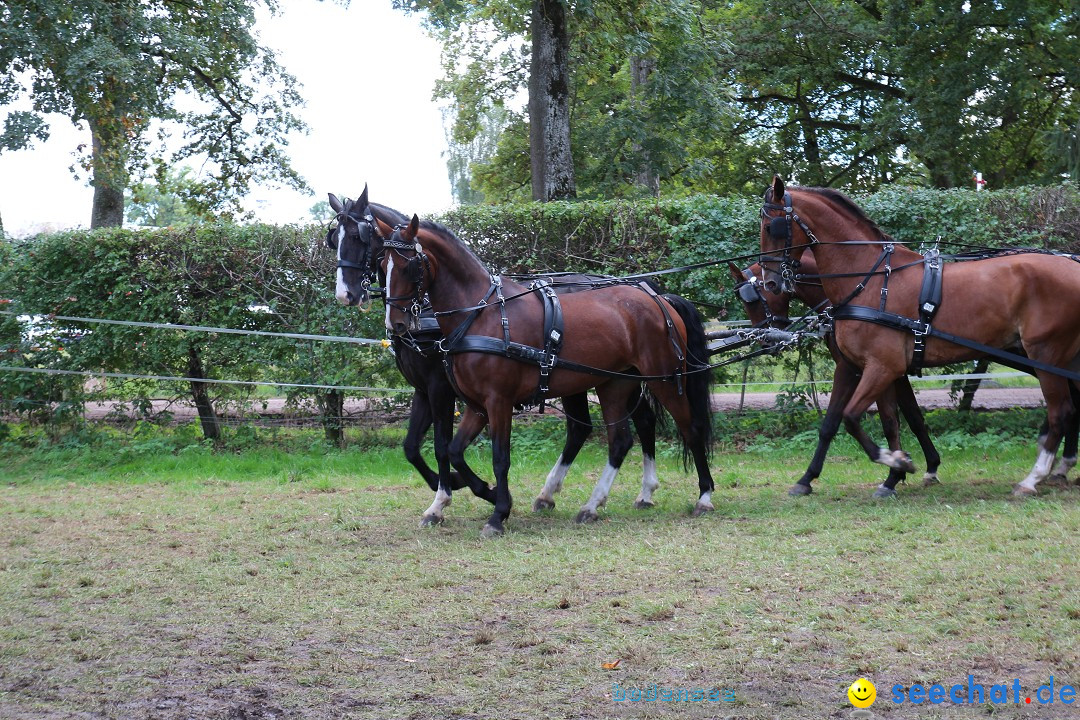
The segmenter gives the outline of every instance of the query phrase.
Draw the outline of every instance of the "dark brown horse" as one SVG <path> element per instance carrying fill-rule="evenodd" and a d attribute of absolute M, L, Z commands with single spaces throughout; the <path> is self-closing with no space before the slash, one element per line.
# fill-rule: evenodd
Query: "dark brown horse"
<path fill-rule="evenodd" d="M 829 304 L 820 282 L 812 280 L 796 283 L 793 292 L 764 293 L 761 267 L 757 262 L 744 270 L 729 262 L 729 270 L 750 321 L 757 327 L 770 326 L 784 328 L 790 324 L 789 313 L 792 297 L 798 299 L 814 312 L 822 312 Z M 832 389 L 828 408 L 819 428 L 819 441 L 813 457 L 805 473 L 789 490 L 790 495 L 801 496 L 812 493 L 811 481 L 820 476 L 829 447 L 841 424 L 843 408 L 850 399 L 859 381 L 859 369 L 846 360 L 837 348 L 832 332 L 824 338 L 835 363 Z M 910 383 L 905 375 L 894 382 L 877 401 L 882 428 L 892 451 L 900 450 L 900 429 L 897 408 L 901 411 L 919 442 L 927 462 L 927 469 L 923 478 L 923 485 L 938 484 L 937 470 L 940 464 L 940 457 L 930 437 Z M 873 494 L 878 498 L 895 497 L 895 486 L 906 478 L 906 472 L 891 467 L 887 478 Z M 804 256 L 800 270 L 802 274 L 811 277 L 817 274 L 817 266 L 812 256 Z"/>
<path fill-rule="evenodd" d="M 845 426 L 873 461 L 910 472 L 914 466 L 905 454 L 878 447 L 859 423 L 868 406 L 914 365 L 938 366 L 988 355 L 1022 361 L 1035 369 L 1047 408 L 1047 431 L 1039 437 L 1039 455 L 1029 475 L 1014 487 L 1014 495 L 1035 495 L 1037 484 L 1051 474 L 1060 440 L 1077 417 L 1069 385 L 1078 386 L 1080 362 L 1080 261 L 1074 256 L 1037 251 L 1003 253 L 976 260 L 943 264 L 939 278 L 931 283 L 941 289 L 934 298 L 924 290 L 929 272 L 923 256 L 894 242 L 847 197 L 831 189 L 786 187 L 778 175 L 765 193 L 761 229 L 761 260 L 772 291 L 791 290 L 802 255 L 809 248 L 816 259 L 824 292 L 834 307 L 836 347 L 863 373 L 843 412 Z M 1027 358 L 1007 352 L 1012 348 L 1022 348 Z"/>
<path fill-rule="evenodd" d="M 441 338 L 441 330 L 426 323 L 435 317 L 425 313 L 423 330 L 391 338 L 397 368 L 414 388 L 407 431 L 403 446 L 406 457 L 437 496 L 422 518 L 421 526 L 440 523 L 451 491 L 467 486 L 478 496 L 494 504 L 495 492 L 474 473 L 465 461 L 462 447 L 460 456 L 452 459 L 450 454 L 457 397 L 446 373 L 437 343 Z M 336 295 L 343 305 L 357 305 L 367 300 L 368 289 L 377 279 L 383 241 L 374 224 L 375 217 L 388 226 L 406 224 L 410 219 L 394 209 L 369 201 L 367 186 L 356 202 L 329 194 L 330 205 L 337 214 L 336 225 L 327 234 L 327 245 L 337 253 Z M 566 442 L 533 506 L 534 511 L 553 508 L 567 472 L 592 431 L 587 393 L 579 393 L 561 399 L 566 422 Z M 652 404 L 638 395 L 632 398 L 628 410 L 641 443 L 643 458 L 642 490 L 635 502 L 635 508 L 652 507 L 652 495 L 658 486 L 655 458 L 655 431 L 657 419 Z M 434 448 L 438 473 L 429 467 L 421 451 L 425 433 L 434 427 Z M 574 291 L 573 277 L 561 276 L 555 286 L 560 293 Z M 596 517 L 587 513 L 580 520 L 592 520 Z M 451 472 L 451 464 L 460 469 Z"/>
<path fill-rule="evenodd" d="M 631 444 L 626 410 L 630 399 L 644 383 L 674 419 L 698 473 L 699 491 L 695 515 L 712 510 L 711 495 L 714 487 L 707 461 L 711 439 L 708 357 L 702 320 L 689 302 L 659 296 L 644 285 L 610 284 L 598 289 L 560 296 L 561 322 L 553 323 L 554 311 L 544 293 L 504 277 L 492 276 L 477 257 L 446 228 L 414 218 L 402 228 L 379 227 L 386 236 L 382 269 L 387 279 L 386 326 L 400 336 L 414 324 L 425 293 L 442 326 L 451 377 L 472 411 L 464 416 L 453 444 L 469 444 L 486 422 L 490 431 L 496 490 L 496 506 L 483 531 L 484 535 L 501 534 L 512 505 L 508 482 L 513 406 L 545 397 L 562 397 L 594 388 L 608 429 L 608 464 L 586 508 L 593 512 L 602 503 Z M 556 339 L 552 328 L 563 326 Z"/>

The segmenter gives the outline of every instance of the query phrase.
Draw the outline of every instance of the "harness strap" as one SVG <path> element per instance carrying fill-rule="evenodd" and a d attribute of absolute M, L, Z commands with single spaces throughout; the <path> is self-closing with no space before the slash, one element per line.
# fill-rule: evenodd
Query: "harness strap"
<path fill-rule="evenodd" d="M 919 319 L 923 326 L 928 329 L 942 302 L 942 264 L 939 251 L 936 247 L 925 252 L 923 278 L 919 296 Z M 921 377 L 925 350 L 925 334 L 916 334 L 911 367 Z"/>
<path fill-rule="evenodd" d="M 645 281 L 641 281 L 638 286 L 655 301 L 664 316 L 669 339 L 674 349 L 676 358 L 679 366 L 674 373 L 678 395 L 683 395 L 683 375 L 682 368 L 686 362 L 685 356 L 678 342 L 674 329 L 674 324 L 666 304 L 649 284 Z"/>
<path fill-rule="evenodd" d="M 992 356 L 1013 367 L 1020 365 L 1047 372 L 1075 381 L 1080 381 L 1080 374 L 1020 355 L 1016 353 L 993 347 L 965 338 L 935 329 L 920 321 L 893 313 L 883 312 L 870 307 L 848 305 L 831 309 L 833 319 L 840 320 L 852 319 L 870 322 L 897 330 L 906 330 L 918 335 L 929 335 Z"/>

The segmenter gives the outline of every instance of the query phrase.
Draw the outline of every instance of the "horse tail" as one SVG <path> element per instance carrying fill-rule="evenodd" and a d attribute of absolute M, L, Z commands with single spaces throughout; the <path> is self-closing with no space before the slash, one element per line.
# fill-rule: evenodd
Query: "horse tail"
<path fill-rule="evenodd" d="M 674 294 L 662 295 L 675 309 L 683 321 L 687 331 L 686 343 L 687 371 L 683 378 L 684 390 L 690 406 L 692 434 L 702 441 L 708 455 L 711 455 L 714 437 L 712 420 L 711 397 L 713 374 L 703 318 L 694 305 L 686 299 Z M 691 458 L 689 446 L 683 441 L 683 454 L 684 466 L 688 466 Z"/>

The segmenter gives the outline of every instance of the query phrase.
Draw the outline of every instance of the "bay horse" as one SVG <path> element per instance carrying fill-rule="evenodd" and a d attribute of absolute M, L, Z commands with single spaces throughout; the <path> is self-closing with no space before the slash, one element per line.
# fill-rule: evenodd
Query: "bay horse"
<path fill-rule="evenodd" d="M 813 312 L 822 312 L 829 304 L 821 283 L 811 280 L 796 283 L 792 292 L 765 293 L 762 266 L 756 262 L 744 270 L 729 261 L 729 272 L 735 284 L 734 289 L 743 304 L 748 317 L 754 327 L 772 326 L 782 329 L 790 325 L 790 302 L 795 297 Z M 923 478 L 924 487 L 939 483 L 937 472 L 941 459 L 926 427 L 924 418 L 908 378 L 904 375 L 894 381 L 876 401 L 882 428 L 892 452 L 900 449 L 900 429 L 897 408 L 903 414 L 922 449 L 927 465 Z M 835 364 L 832 389 L 827 410 L 819 427 L 819 440 L 811 462 L 802 476 L 789 490 L 788 495 L 801 496 L 812 493 L 811 482 L 820 476 L 828 450 L 841 424 L 843 408 L 850 399 L 858 383 L 860 371 L 840 353 L 831 332 L 824 337 Z M 905 479 L 906 473 L 898 468 L 890 468 L 887 478 L 874 493 L 875 498 L 896 497 L 896 485 Z M 800 268 L 801 274 L 811 278 L 818 272 L 813 256 L 804 256 Z"/>
<path fill-rule="evenodd" d="M 414 390 L 404 448 L 405 456 L 436 495 L 436 500 L 422 517 L 421 526 L 440 523 L 452 491 L 468 486 L 476 496 L 495 504 L 494 490 L 471 470 L 464 458 L 464 446 L 452 459 L 450 454 L 457 397 L 444 368 L 442 356 L 436 345 L 442 334 L 432 315 L 426 314 L 422 331 L 390 336 L 396 365 Z M 407 223 L 409 218 L 396 210 L 369 201 L 367 186 L 356 202 L 329 194 L 329 203 L 336 214 L 337 225 L 328 231 L 326 243 L 337 254 L 336 297 L 343 305 L 354 306 L 366 301 L 372 279 L 377 279 L 383 240 L 374 224 L 374 217 L 389 227 Z M 555 507 L 554 495 L 559 492 L 570 467 L 593 430 L 587 394 L 583 392 L 562 397 L 562 407 L 566 422 L 566 439 L 562 450 L 532 508 L 537 512 Z M 653 403 L 639 394 L 630 399 L 628 411 L 641 443 L 643 458 L 642 490 L 633 504 L 638 508 L 653 507 L 652 494 L 659 485 L 655 459 L 657 417 Z M 438 472 L 431 471 L 421 452 L 424 436 L 434 425 L 434 447 Z M 575 276 L 562 276 L 553 286 L 557 292 L 571 292 L 582 287 Z M 595 510 L 579 512 L 578 521 L 583 522 L 598 519 Z"/>
<path fill-rule="evenodd" d="M 468 445 L 486 422 L 489 426 L 496 491 L 495 509 L 482 530 L 484 536 L 502 535 L 512 504 L 508 481 L 512 417 L 514 405 L 595 390 L 608 432 L 608 463 L 586 508 L 594 510 L 605 498 L 631 443 L 626 408 L 643 382 L 672 416 L 683 438 L 685 460 L 692 458 L 698 475 L 699 493 L 694 515 L 711 511 L 714 486 L 708 463 L 712 435 L 710 397 L 711 370 L 701 317 L 689 302 L 671 295 L 662 297 L 645 285 L 616 283 L 556 298 L 537 286 L 527 287 L 508 277 L 491 275 L 480 260 L 448 228 L 414 217 L 407 226 L 392 228 L 375 219 L 386 239 L 380 267 L 386 278 L 386 327 L 396 335 L 405 335 L 416 323 L 423 298 L 427 295 L 444 334 L 442 345 L 451 379 L 472 412 L 463 416 L 452 445 Z"/>
<path fill-rule="evenodd" d="M 800 260 L 808 248 L 816 259 L 824 292 L 833 306 L 834 332 L 838 350 L 863 372 L 843 412 L 843 423 L 873 461 L 910 472 L 915 468 L 905 453 L 880 448 L 860 425 L 861 415 L 884 390 L 914 366 L 929 367 L 970 360 L 987 355 L 1030 366 L 1038 379 L 1047 409 L 1046 432 L 1040 433 L 1037 460 L 1028 475 L 1013 488 L 1016 496 L 1036 495 L 1038 483 L 1052 474 L 1059 442 L 1077 420 L 1070 388 L 1080 385 L 1080 257 L 1043 251 L 1005 251 L 979 259 L 940 264 L 892 241 L 849 197 L 827 188 L 786 187 L 778 175 L 765 193 L 761 216 L 760 262 L 769 276 L 765 285 L 772 291 L 792 290 Z M 1013 347 L 1022 349 L 1027 358 L 1009 350 Z"/>

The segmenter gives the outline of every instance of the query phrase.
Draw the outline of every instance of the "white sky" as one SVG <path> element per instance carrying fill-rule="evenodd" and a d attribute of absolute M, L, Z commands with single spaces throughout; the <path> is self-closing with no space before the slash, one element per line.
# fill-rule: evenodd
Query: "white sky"
<path fill-rule="evenodd" d="M 290 190 L 256 189 L 245 203 L 263 221 L 277 223 L 308 221 L 308 209 L 329 192 L 356 198 L 368 182 L 371 200 L 422 216 L 450 208 L 452 201 L 445 160 L 446 141 L 439 108 L 431 99 L 434 82 L 441 74 L 439 47 L 421 28 L 420 18 L 393 9 L 389 0 L 353 0 L 347 9 L 327 0 L 281 0 L 279 16 L 258 21 L 262 44 L 277 51 L 279 63 L 299 80 L 307 106 L 296 110 L 310 128 L 310 135 L 293 137 L 287 150 L 294 166 L 316 193 L 309 196 Z M 0 215 L 6 232 L 18 236 L 37 231 L 89 226 L 93 191 L 84 181 L 76 181 L 67 168 L 74 164 L 77 145 L 90 143 L 89 130 L 80 131 L 64 116 L 50 116 L 51 138 L 25 151 L 0 153 Z"/>

